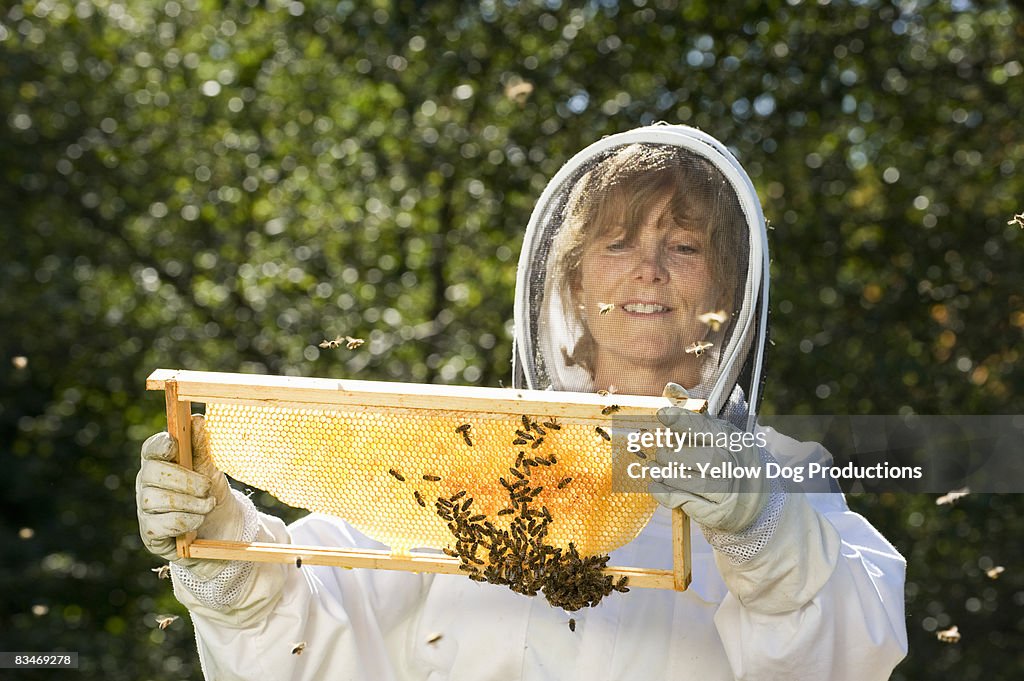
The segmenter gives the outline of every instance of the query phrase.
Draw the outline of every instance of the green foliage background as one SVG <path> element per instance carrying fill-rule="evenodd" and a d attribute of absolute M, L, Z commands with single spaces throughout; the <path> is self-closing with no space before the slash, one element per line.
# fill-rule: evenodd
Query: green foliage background
<path fill-rule="evenodd" d="M 1007 220 L 1024 210 L 1024 6 L 1019 2 L 882 1 L 487 0 L 483 2 L 276 0 L 14 0 L 0 4 L 0 273 L 0 449 L 6 474 L 0 480 L 0 649 L 80 651 L 82 679 L 199 679 L 200 673 L 187 617 L 161 632 L 155 614 L 184 614 L 138 539 L 132 491 L 140 443 L 164 425 L 161 396 L 143 392 L 146 375 L 162 367 L 496 386 L 508 377 L 515 262 L 530 209 L 547 180 L 570 155 L 604 135 L 660 120 L 696 125 L 730 144 L 749 170 L 773 225 L 773 342 L 768 368 L 767 413 L 1021 413 L 1024 231 Z M 1023 668 L 1024 508 L 1019 496 L 969 496 L 954 506 L 936 507 L 933 497 L 879 496 L 850 498 L 908 558 L 907 612 L 912 651 L 893 678 L 1016 679 Z M 358 352 L 320 350 L 316 343 L 341 333 L 368 339 Z M 956 646 L 938 642 L 933 632 L 956 623 L 964 638 Z M 293 519 L 298 513 L 258 494 L 260 505 Z M 994 582 L 983 571 L 997 563 L 1008 569 Z"/>

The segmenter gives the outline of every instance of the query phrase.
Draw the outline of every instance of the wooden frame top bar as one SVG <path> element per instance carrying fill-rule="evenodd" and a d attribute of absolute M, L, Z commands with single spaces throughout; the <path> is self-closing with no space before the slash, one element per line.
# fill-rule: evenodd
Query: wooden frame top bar
<path fill-rule="evenodd" d="M 396 382 L 314 378 L 158 369 L 147 378 L 147 390 L 164 390 L 167 382 L 172 380 L 177 386 L 178 399 L 199 402 L 249 402 L 291 404 L 425 409 L 447 409 L 497 414 L 530 413 L 580 419 L 607 419 L 600 410 L 612 404 L 619 406 L 618 415 L 650 416 L 658 409 L 668 405 L 666 398 L 626 395 L 461 386 L 446 386 Z M 703 407 L 705 401 L 690 398 L 682 407 L 698 411 Z"/>

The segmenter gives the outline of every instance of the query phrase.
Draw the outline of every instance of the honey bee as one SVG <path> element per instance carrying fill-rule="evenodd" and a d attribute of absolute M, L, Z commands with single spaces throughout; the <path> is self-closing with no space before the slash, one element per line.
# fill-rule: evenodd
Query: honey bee
<path fill-rule="evenodd" d="M 156 621 L 159 629 L 164 630 L 180 617 L 176 616 L 170 615 L 172 616 L 158 617 Z"/>
<path fill-rule="evenodd" d="M 936 634 L 939 641 L 950 643 L 956 643 L 960 641 L 961 637 L 956 624 L 948 629 L 939 631 Z"/>
<path fill-rule="evenodd" d="M 466 490 L 463 490 L 450 497 L 450 502 L 454 502 L 460 499 L 466 495 Z"/>
<path fill-rule="evenodd" d="M 521 416 L 523 427 L 527 431 L 531 429 L 533 424 L 528 415 L 523 415 Z"/>
<path fill-rule="evenodd" d="M 533 430 L 542 436 L 546 435 L 546 431 L 542 428 L 540 424 L 536 422 L 531 424 Z"/>
<path fill-rule="evenodd" d="M 333 349 L 338 348 L 343 340 L 341 336 L 337 336 L 334 340 L 324 340 L 318 344 L 319 347 L 325 349 Z"/>
<path fill-rule="evenodd" d="M 440 476 L 429 474 L 423 474 L 422 479 L 426 481 L 436 482 L 441 480 Z"/>
<path fill-rule="evenodd" d="M 597 391 L 598 396 L 606 396 L 610 394 L 608 390 L 602 389 Z"/>
<path fill-rule="evenodd" d="M 543 426 L 551 429 L 556 431 L 561 429 L 561 426 L 555 418 L 552 418 L 548 421 L 543 422 Z"/>
<path fill-rule="evenodd" d="M 612 311 L 616 307 L 614 303 L 599 303 L 599 314 L 604 315 Z"/>
<path fill-rule="evenodd" d="M 529 441 L 523 438 L 518 438 L 512 441 L 513 446 L 514 445 L 524 445 Z"/>
<path fill-rule="evenodd" d="M 421 495 L 419 491 L 414 491 L 414 497 L 418 505 L 425 508 L 426 506 L 425 502 Z"/>
<path fill-rule="evenodd" d="M 943 495 L 936 499 L 936 505 L 943 505 L 950 504 L 969 494 L 971 490 L 967 487 L 953 490 L 944 495 Z"/>
<path fill-rule="evenodd" d="M 455 550 L 445 547 L 442 550 L 445 554 L 451 557 L 459 557 L 459 554 Z"/>
<path fill-rule="evenodd" d="M 406 481 L 405 477 L 399 472 L 391 467 L 388 472 L 399 481 L 404 482 Z"/>
<path fill-rule="evenodd" d="M 576 630 L 576 621 L 574 618 L 570 618 L 568 622 L 568 626 L 571 632 L 575 632 Z"/>
<path fill-rule="evenodd" d="M 158 579 L 170 579 L 170 565 L 164 565 L 150 570 L 156 574 Z"/>
<path fill-rule="evenodd" d="M 297 569 L 302 567 L 302 558 L 300 557 L 296 557 L 295 565 Z"/>
<path fill-rule="evenodd" d="M 515 432 L 518 437 L 528 440 L 532 440 L 535 439 L 533 435 L 517 429 Z"/>
<path fill-rule="evenodd" d="M 991 579 L 997 579 L 1006 569 L 1002 566 L 996 566 L 987 570 L 986 571 L 986 575 Z"/>
<path fill-rule="evenodd" d="M 471 424 L 466 423 L 459 426 L 454 430 L 461 434 L 464 440 L 468 446 L 472 447 L 473 443 L 470 437 L 469 432 L 471 428 Z"/>
<path fill-rule="evenodd" d="M 689 398 L 689 392 L 682 386 L 675 383 L 668 383 L 663 390 L 663 396 L 669 399 L 674 403 L 683 402 Z"/>
<path fill-rule="evenodd" d="M 607 441 L 611 441 L 611 436 L 606 430 L 599 426 L 594 429 L 599 435 Z"/>
<path fill-rule="evenodd" d="M 349 336 L 345 336 L 346 348 L 350 350 L 356 349 L 365 343 L 365 340 L 360 338 L 356 338 Z"/>
<path fill-rule="evenodd" d="M 507 515 L 515 512 L 514 509 L 507 508 L 499 511 L 497 513 L 498 516 Z"/>
<path fill-rule="evenodd" d="M 716 310 L 698 315 L 697 319 L 711 328 L 711 330 L 716 332 L 720 330 L 721 326 L 727 321 L 729 317 L 725 310 Z"/>
<path fill-rule="evenodd" d="M 685 349 L 686 354 L 693 354 L 698 357 L 703 355 L 709 348 L 713 347 L 713 343 L 702 341 L 696 341 Z"/>
<path fill-rule="evenodd" d="M 1007 223 L 1009 225 L 1013 225 L 1015 224 L 1022 229 L 1024 229 L 1024 213 L 1019 214 L 1015 214 Z"/>
<path fill-rule="evenodd" d="M 621 407 L 618 405 L 611 405 L 602 409 L 602 415 L 610 415 L 615 413 L 621 410 Z"/>
<path fill-rule="evenodd" d="M 442 639 L 442 633 L 435 633 L 428 637 L 426 644 L 435 644 Z"/>
<path fill-rule="evenodd" d="M 301 655 L 304 651 L 307 645 L 305 641 L 301 642 L 297 642 L 292 644 L 291 653 L 294 655 Z"/>
<path fill-rule="evenodd" d="M 537 448 L 543 443 L 544 439 L 545 438 L 541 437 L 537 439 L 531 444 L 531 449 L 535 449 Z"/>
<path fill-rule="evenodd" d="M 566 477 L 561 480 L 557 485 L 557 489 L 562 489 L 568 485 L 572 482 L 572 477 Z"/>

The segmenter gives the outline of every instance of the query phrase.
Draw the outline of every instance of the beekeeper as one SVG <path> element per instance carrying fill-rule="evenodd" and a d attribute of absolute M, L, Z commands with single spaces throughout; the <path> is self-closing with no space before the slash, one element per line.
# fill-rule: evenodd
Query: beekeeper
<path fill-rule="evenodd" d="M 637 539 L 611 554 L 613 564 L 670 567 L 670 509 L 681 505 L 701 530 L 693 538 L 692 586 L 684 592 L 637 588 L 575 613 L 575 632 L 566 626 L 568 615 L 543 601 L 459 576 L 177 558 L 174 537 L 196 529 L 200 538 L 374 548 L 383 548 L 339 519 L 315 514 L 286 527 L 280 519 L 258 512 L 244 495 L 232 490 L 206 454 L 203 421 L 194 419 L 194 472 L 175 465 L 176 444 L 163 432 L 145 442 L 136 492 L 141 535 L 149 551 L 171 562 L 175 595 L 190 610 L 206 679 L 307 679 L 527 681 L 558 680 L 754 679 L 860 681 L 885 680 L 907 651 L 903 606 L 904 559 L 864 518 L 848 510 L 842 494 L 828 488 L 787 489 L 781 480 L 672 478 L 651 483 L 650 491 L 662 505 Z M 735 448 L 663 451 L 658 460 L 729 462 L 739 465 L 829 463 L 830 455 L 818 445 L 800 443 L 756 424 L 767 330 L 768 278 L 765 224 L 753 186 L 733 155 L 718 141 L 692 127 L 656 125 L 605 138 L 571 159 L 548 185 L 532 215 L 519 265 L 515 307 L 514 384 L 518 387 L 660 396 L 670 382 L 709 402 L 707 416 L 668 406 L 658 415 L 662 423 L 680 433 L 756 434 L 755 444 Z"/>

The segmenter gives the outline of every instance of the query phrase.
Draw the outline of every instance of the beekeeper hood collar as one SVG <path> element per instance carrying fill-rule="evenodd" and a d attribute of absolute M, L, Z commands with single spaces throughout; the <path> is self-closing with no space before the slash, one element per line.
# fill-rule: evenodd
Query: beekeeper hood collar
<path fill-rule="evenodd" d="M 752 418 L 759 400 L 767 321 L 768 263 L 765 223 L 758 199 L 749 177 L 729 150 L 715 138 L 687 126 L 654 125 L 604 138 L 571 158 L 549 183 L 532 213 L 518 266 L 515 309 L 514 385 L 523 387 L 588 392 L 609 388 L 609 372 L 628 372 L 637 367 L 659 367 L 659 371 L 709 402 L 710 413 L 721 414 L 728 404 L 746 397 Z"/>

